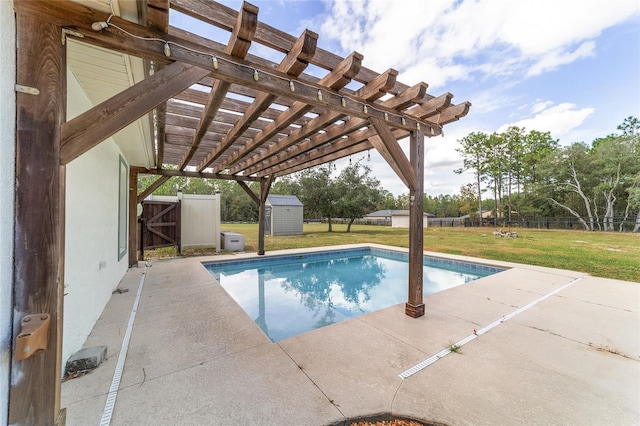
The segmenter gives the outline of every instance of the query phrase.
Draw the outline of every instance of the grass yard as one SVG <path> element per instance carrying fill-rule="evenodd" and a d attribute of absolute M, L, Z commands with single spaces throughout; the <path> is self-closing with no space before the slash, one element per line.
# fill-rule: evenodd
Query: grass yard
<path fill-rule="evenodd" d="M 518 232 L 518 238 L 497 238 L 492 235 L 494 228 L 444 228 L 432 227 L 424 230 L 424 249 L 430 251 L 565 269 L 588 273 L 594 276 L 640 282 L 640 234 L 575 231 L 512 229 Z M 314 247 L 358 243 L 375 243 L 408 248 L 408 229 L 377 226 L 353 225 L 350 233 L 345 233 L 346 225 L 334 225 L 331 233 L 327 232 L 327 224 L 305 224 L 302 236 L 265 237 L 265 251 L 273 250 Z M 257 251 L 258 224 L 222 224 L 222 229 L 245 234 L 245 252 Z M 183 253 L 187 255 L 206 253 L 194 250 Z"/>

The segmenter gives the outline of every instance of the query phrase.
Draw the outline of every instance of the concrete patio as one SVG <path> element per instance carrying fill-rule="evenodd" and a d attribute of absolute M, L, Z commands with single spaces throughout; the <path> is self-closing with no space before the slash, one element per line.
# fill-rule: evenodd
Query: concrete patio
<path fill-rule="evenodd" d="M 100 422 L 139 283 L 145 277 L 111 425 L 315 425 L 340 424 L 347 419 L 384 413 L 449 424 L 570 424 L 617 425 L 640 424 L 640 284 L 592 277 L 577 272 L 481 260 L 486 264 L 511 267 L 507 271 L 426 297 L 426 316 L 415 320 L 404 315 L 404 305 L 398 305 L 274 343 L 270 341 L 200 263 L 207 260 L 249 257 L 252 253 L 208 258 L 185 258 L 157 261 L 130 270 L 119 286 L 130 291 L 114 294 L 84 346 L 107 345 L 109 358 L 92 373 L 62 383 L 62 406 L 67 408 L 67 425 L 96 425 Z M 397 375 L 476 331 L 578 278 L 577 282 L 504 322 L 445 357 L 404 380 Z M 474 259 L 432 253 L 438 256 L 466 260 Z"/>

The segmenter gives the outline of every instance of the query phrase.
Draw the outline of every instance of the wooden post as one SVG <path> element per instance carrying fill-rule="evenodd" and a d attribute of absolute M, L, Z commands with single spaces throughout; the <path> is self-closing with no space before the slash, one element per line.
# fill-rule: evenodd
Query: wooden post
<path fill-rule="evenodd" d="M 137 207 L 138 203 L 137 198 L 137 190 L 138 172 L 130 167 L 129 170 L 129 190 L 128 197 L 129 201 L 128 222 L 128 251 L 129 267 L 137 266 L 138 262 L 138 249 L 137 240 L 139 236 L 137 214 Z"/>
<path fill-rule="evenodd" d="M 410 138 L 410 159 L 412 167 L 416 175 L 416 187 L 415 191 L 410 191 L 410 212 L 409 235 L 409 282 L 408 301 L 405 307 L 405 313 L 409 316 L 416 318 L 424 315 L 425 311 L 423 300 L 423 211 L 424 173 L 424 133 L 421 131 L 412 131 Z"/>
<path fill-rule="evenodd" d="M 265 255 L 265 222 L 265 216 L 266 202 L 271 185 L 273 180 L 273 176 L 269 176 L 269 177 L 260 181 L 259 218 L 258 217 L 259 224 L 258 247 L 257 255 Z"/>
<path fill-rule="evenodd" d="M 12 357 L 9 403 L 9 424 L 54 424 L 59 420 L 60 408 L 59 404 L 62 331 L 62 305 L 64 250 L 64 169 L 60 165 L 60 126 L 65 121 L 66 103 L 66 66 L 65 49 L 61 42 L 61 28 L 38 20 L 30 16 L 18 13 L 16 19 L 17 66 L 16 81 L 18 85 L 38 90 L 19 91 L 16 95 L 16 171 L 13 292 L 14 324 L 18 324 L 25 315 L 47 313 L 51 315 L 47 348 L 19 361 Z M 13 329 L 13 335 L 15 340 L 21 330 Z"/>

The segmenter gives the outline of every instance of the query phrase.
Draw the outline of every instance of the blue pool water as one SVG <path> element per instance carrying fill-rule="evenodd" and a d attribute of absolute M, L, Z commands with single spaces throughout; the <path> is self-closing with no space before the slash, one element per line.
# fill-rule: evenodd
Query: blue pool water
<path fill-rule="evenodd" d="M 223 287 L 267 335 L 274 342 L 311 330 L 407 301 L 408 281 L 407 254 L 388 250 L 362 248 L 355 249 L 262 258 L 248 260 L 213 262 L 204 264 Z M 449 260 L 424 257 L 423 291 L 425 295 L 454 287 L 503 270 L 498 268 Z"/>

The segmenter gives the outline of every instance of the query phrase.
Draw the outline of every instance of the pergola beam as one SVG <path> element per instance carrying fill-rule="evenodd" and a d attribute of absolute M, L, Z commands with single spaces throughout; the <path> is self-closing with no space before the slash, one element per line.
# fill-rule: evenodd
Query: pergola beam
<path fill-rule="evenodd" d="M 315 118 L 276 143 L 263 153 L 254 156 L 242 163 L 241 169 L 246 169 L 249 165 L 255 164 L 303 139 L 328 124 L 340 118 L 344 114 L 328 112 Z M 354 52 L 346 58 L 337 67 L 318 82 L 318 84 L 337 90 L 348 84 L 359 72 L 362 61 L 362 55 Z M 249 147 L 254 148 L 275 135 L 275 130 L 280 130 L 284 125 L 288 125 L 290 120 L 289 116 L 296 117 L 309 111 L 311 107 L 301 102 L 295 102 L 289 109 L 282 114 L 283 119 L 278 119 L 270 126 L 272 131 L 268 132 L 266 130 L 256 137 L 255 142 L 247 145 L 246 149 L 242 149 L 232 157 L 233 164 L 249 151 Z M 240 169 L 239 167 L 231 167 L 228 173 L 237 173 Z"/>
<path fill-rule="evenodd" d="M 197 169 L 202 170 L 222 155 L 253 122 L 260 117 L 262 113 L 266 110 L 277 97 L 276 95 L 260 92 L 256 97 L 254 102 L 247 108 L 243 116 L 226 135 L 223 142 L 218 145 L 206 158 Z M 305 30 L 292 49 L 276 69 L 293 77 L 299 76 L 307 66 L 315 51 L 317 43 L 317 34 L 307 30 Z M 220 171 L 225 167 L 216 167 L 212 169 L 215 174 Z M 253 149 L 252 145 L 257 145 L 254 141 L 254 144 L 245 144 L 245 149 Z"/>
<path fill-rule="evenodd" d="M 60 158 L 61 164 L 66 164 L 84 153 L 167 100 L 173 95 L 183 90 L 209 73 L 205 70 L 186 64 L 176 62 L 155 73 L 151 76 L 63 124 L 61 128 L 61 149 Z"/>
<path fill-rule="evenodd" d="M 314 151 L 313 154 L 309 154 L 310 159 L 306 162 L 298 162 L 284 163 L 278 166 L 270 175 L 271 176 L 283 176 L 303 170 L 308 169 L 306 168 L 317 166 L 368 150 L 372 148 L 371 143 L 367 140 L 365 140 L 350 146 L 347 142 L 340 141 L 339 144 L 344 145 L 338 150 L 334 150 L 329 146 L 320 148 Z"/>
<path fill-rule="evenodd" d="M 268 157 L 267 153 L 256 155 L 251 159 L 253 165 L 250 167 L 245 166 L 244 175 L 250 175 L 256 173 L 262 176 L 271 172 L 281 172 L 281 168 L 270 169 L 281 163 L 295 157 L 297 162 L 302 162 L 309 160 L 296 157 L 305 152 L 330 142 L 335 139 L 356 131 L 371 124 L 368 121 L 356 118 L 352 118 L 341 125 L 334 125 L 326 129 L 326 133 L 318 133 L 313 136 L 307 141 L 300 142 L 292 146 L 285 151 L 278 154 Z M 421 101 L 426 90 L 426 83 L 420 83 L 408 89 L 399 95 L 382 102 L 381 105 L 392 108 L 399 106 L 407 107 L 413 103 Z M 371 131 L 359 140 L 377 135 L 375 131 Z M 368 85 L 360 90 L 366 90 L 371 94 L 375 93 L 375 90 L 367 89 Z M 316 117 L 313 121 L 321 117 Z M 286 137 L 283 142 L 287 142 Z"/>
<path fill-rule="evenodd" d="M 140 174 L 170 176 L 178 176 L 200 178 L 225 180 L 234 181 L 261 181 L 261 178 L 248 176 L 247 177 L 234 175 L 222 174 L 218 174 L 203 172 L 180 170 L 156 169 L 148 169 L 141 167 L 135 167 L 134 169 Z"/>
<path fill-rule="evenodd" d="M 416 175 L 411 164 L 402 150 L 391 130 L 384 121 L 372 117 L 371 121 L 375 128 L 378 134 L 370 139 L 371 143 L 403 181 L 411 191 L 415 191 L 417 187 Z"/>
<path fill-rule="evenodd" d="M 411 131 L 416 130 L 419 124 L 423 129 L 438 130 L 436 125 L 405 113 L 405 121 L 397 111 L 375 104 L 345 96 L 334 90 L 329 90 L 315 83 L 293 79 L 296 86 L 295 93 L 290 90 L 289 82 L 293 78 L 275 70 L 268 70 L 257 64 L 239 60 L 223 52 L 211 50 L 174 36 L 161 33 L 114 16 L 110 22 L 139 37 L 163 39 L 174 44 L 171 50 L 171 60 L 179 61 L 207 69 L 213 78 L 286 97 L 311 105 L 339 112 L 345 115 L 367 119 L 371 117 L 384 118 L 385 111 L 389 114 L 388 121 L 391 126 Z M 106 21 L 108 14 L 79 5 L 67 0 L 60 0 L 53 2 L 38 2 L 22 1 L 15 3 L 16 10 L 41 16 L 50 21 L 74 26 L 77 33 L 82 34 L 82 40 L 109 49 L 166 63 L 167 59 L 163 43 L 126 36 L 117 29 L 111 27 L 98 32 L 91 30 L 91 23 L 98 21 Z M 218 69 L 212 69 L 211 59 L 214 55 L 220 60 Z M 211 57 L 178 46 L 185 46 L 195 50 L 210 51 Z M 256 70 L 259 76 L 258 81 L 253 77 Z M 366 113 L 363 107 L 366 103 L 369 107 Z M 317 97 L 319 89 L 322 93 L 322 98 Z M 76 37 L 69 33 L 67 37 Z"/>
<path fill-rule="evenodd" d="M 142 192 L 139 194 L 137 194 L 136 200 L 136 204 L 140 203 L 157 189 L 172 177 L 164 175 L 165 176 L 161 176 Z M 140 174 L 141 172 L 136 171 L 132 169 L 136 174 Z"/>
<path fill-rule="evenodd" d="M 285 127 L 313 108 L 306 103 L 297 101 L 264 129 L 260 134 L 255 137 L 253 141 L 247 144 L 229 159 L 228 165 L 232 165 L 249 152 L 267 141 Z M 333 90 L 339 90 L 349 83 L 354 76 L 359 72 L 363 58 L 361 54 L 354 52 L 343 60 L 337 67 L 318 82 L 318 85 Z M 219 171 L 223 169 L 219 167 L 213 171 Z M 201 166 L 200 170 L 205 167 Z"/>
<path fill-rule="evenodd" d="M 235 58 L 243 59 L 248 52 L 257 24 L 257 18 L 258 8 L 244 1 L 240 14 L 239 13 L 227 46 L 224 52 Z M 193 138 L 192 146 L 185 154 L 178 167 L 179 169 L 183 169 L 187 166 L 197 150 L 199 145 L 207 131 L 228 91 L 230 83 L 222 80 L 216 80 L 214 83 Z"/>

